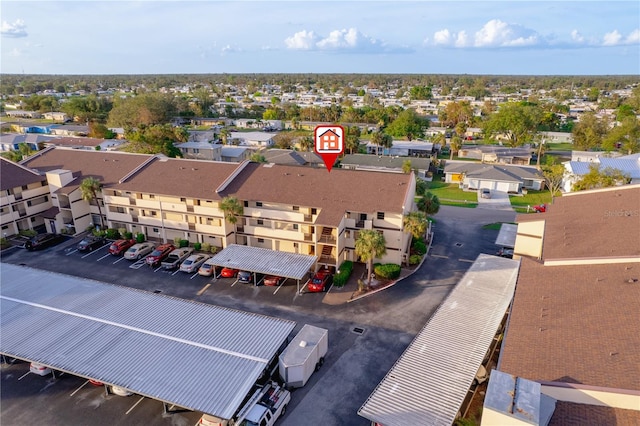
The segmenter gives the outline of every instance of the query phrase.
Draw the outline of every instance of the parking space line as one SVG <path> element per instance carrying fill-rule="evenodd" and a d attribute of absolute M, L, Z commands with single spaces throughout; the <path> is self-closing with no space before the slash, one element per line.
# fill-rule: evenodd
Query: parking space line
<path fill-rule="evenodd" d="M 463 262 L 474 263 L 474 260 L 464 259 L 459 258 L 458 261 Z"/>
<path fill-rule="evenodd" d="M 190 278 L 191 279 L 192 279 L 199 275 L 197 272 L 193 274 Z"/>
<path fill-rule="evenodd" d="M 69 395 L 72 397 L 73 396 L 85 386 L 89 383 L 89 380 L 87 380 L 79 387 L 73 392 Z"/>
<path fill-rule="evenodd" d="M 22 376 L 17 379 L 20 380 L 30 374 L 30 371 L 29 371 L 23 375 Z"/>
<path fill-rule="evenodd" d="M 142 397 L 138 400 L 139 401 L 135 403 L 125 414 L 129 414 L 140 402 L 146 398 L 144 396 Z"/>
<path fill-rule="evenodd" d="M 287 279 L 283 279 L 279 285 L 277 287 L 273 293 L 275 295 L 280 289 L 284 284 L 284 283 L 286 280 Z"/>
<path fill-rule="evenodd" d="M 240 281 L 237 279 L 231 284 L 231 288 L 232 287 L 237 283 Z"/>
<path fill-rule="evenodd" d="M 178 269 L 176 271 L 171 274 L 173 276 L 179 272 L 181 271 Z"/>
<path fill-rule="evenodd" d="M 99 261 L 100 261 L 112 255 L 109 253 L 106 254 L 98 259 L 96 260 Z"/>
<path fill-rule="evenodd" d="M 438 258 L 448 259 L 448 256 L 443 255 L 431 254 L 430 255 L 431 257 Z"/>
<path fill-rule="evenodd" d="M 145 263 L 144 259 L 143 259 L 136 261 L 136 262 L 129 266 L 129 268 L 136 269 L 140 269 Z"/>
<path fill-rule="evenodd" d="M 112 264 L 115 264 L 125 259 L 124 257 L 120 257 L 120 258 L 113 262 Z"/>
<path fill-rule="evenodd" d="M 72 254 L 77 252 L 79 250 L 75 249 L 66 254 L 66 256 L 68 256 Z"/>
<path fill-rule="evenodd" d="M 200 296 L 211 286 L 211 283 L 207 283 L 203 288 L 196 293 L 199 297 Z"/>
<path fill-rule="evenodd" d="M 154 268 L 154 272 L 156 272 L 162 269 L 162 266 L 161 265 L 159 266 L 155 269 Z"/>

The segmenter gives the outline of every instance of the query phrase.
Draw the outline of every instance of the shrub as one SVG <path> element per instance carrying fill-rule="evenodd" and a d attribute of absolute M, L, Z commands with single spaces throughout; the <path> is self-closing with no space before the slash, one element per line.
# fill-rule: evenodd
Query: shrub
<path fill-rule="evenodd" d="M 210 250 L 212 254 L 213 254 L 217 253 L 218 249 L 218 247 L 216 246 L 211 246 L 211 250 Z"/>
<path fill-rule="evenodd" d="M 92 224 L 90 225 L 86 228 L 87 233 L 88 232 L 90 232 L 94 230 L 95 228 L 96 227 Z"/>
<path fill-rule="evenodd" d="M 426 243 L 423 241 L 418 239 L 413 241 L 412 247 L 415 253 L 420 255 L 424 255 L 426 253 L 427 249 Z"/>
<path fill-rule="evenodd" d="M 204 242 L 201 247 L 202 249 L 202 251 L 209 253 L 211 249 L 211 244 L 206 242 Z"/>
<path fill-rule="evenodd" d="M 25 236 L 28 237 L 33 237 L 37 235 L 37 233 L 36 231 L 31 229 L 26 229 L 28 230 L 21 230 L 19 231 L 19 235 Z"/>
<path fill-rule="evenodd" d="M 132 239 L 133 237 L 133 236 L 132 232 L 127 231 L 123 233 L 124 238 L 127 239 Z"/>
<path fill-rule="evenodd" d="M 189 241 L 184 239 L 179 239 L 179 242 L 178 247 L 182 248 L 184 247 L 188 247 L 189 245 Z"/>
<path fill-rule="evenodd" d="M 66 228 L 62 228 L 60 231 L 60 234 L 64 235 L 68 233 L 68 230 Z"/>
<path fill-rule="evenodd" d="M 137 243 L 141 243 L 145 241 L 146 237 L 145 238 L 145 234 L 141 233 L 137 233 L 135 239 Z"/>
<path fill-rule="evenodd" d="M 115 240 L 120 238 L 120 232 L 116 229 L 110 228 L 106 230 L 105 234 L 107 239 L 110 239 Z"/>
<path fill-rule="evenodd" d="M 409 264 L 412 265 L 416 265 L 420 263 L 422 259 L 422 256 L 417 254 L 414 254 L 409 257 Z"/>
<path fill-rule="evenodd" d="M 334 275 L 333 283 L 337 287 L 341 287 L 345 285 L 351 274 L 353 269 L 353 262 L 349 261 L 344 261 L 339 268 L 339 272 Z"/>
<path fill-rule="evenodd" d="M 426 182 L 421 179 L 417 179 L 416 182 L 416 187 L 415 191 L 416 195 L 420 196 L 424 195 L 427 190 L 427 186 Z"/>
<path fill-rule="evenodd" d="M 8 239 L 4 237 L 0 237 L 0 245 L 4 245 L 3 246 L 8 244 Z"/>
<path fill-rule="evenodd" d="M 120 236 L 122 236 L 122 238 L 126 238 L 125 233 L 126 235 L 127 231 L 126 228 L 118 228 L 117 230 Z"/>
<path fill-rule="evenodd" d="M 377 277 L 388 279 L 394 279 L 399 277 L 401 269 L 400 265 L 394 264 L 383 264 L 375 267 L 374 271 Z"/>
<path fill-rule="evenodd" d="M 98 237 L 104 237 L 106 235 L 106 231 L 94 229 L 91 233 L 95 236 Z"/>
<path fill-rule="evenodd" d="M 201 249 L 202 244 L 198 242 L 194 243 L 194 248 L 196 251 L 200 251 Z"/>
<path fill-rule="evenodd" d="M 180 241 L 183 239 L 180 237 L 174 237 L 173 241 L 175 246 L 178 247 L 180 247 Z"/>

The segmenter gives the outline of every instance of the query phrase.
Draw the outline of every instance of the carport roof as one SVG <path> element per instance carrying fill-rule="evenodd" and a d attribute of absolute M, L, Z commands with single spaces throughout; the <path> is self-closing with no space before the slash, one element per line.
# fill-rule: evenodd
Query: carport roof
<path fill-rule="evenodd" d="M 520 263 L 510 259 L 481 254 L 468 271 L 361 407 L 358 414 L 372 421 L 388 426 L 451 425 L 454 421 L 513 296 Z"/>
<path fill-rule="evenodd" d="M 316 256 L 291 253 L 271 250 L 263 248 L 238 245 L 232 244 L 220 252 L 213 256 L 209 262 L 217 266 L 225 267 L 264 274 L 278 276 L 300 280 L 309 272 L 317 260 Z"/>
<path fill-rule="evenodd" d="M 496 245 L 498 245 L 511 248 L 515 247 L 515 243 L 517 231 L 517 224 L 502 223 L 496 241 Z"/>
<path fill-rule="evenodd" d="M 58 370 L 120 386 L 142 395 L 182 407 L 229 419 L 233 416 L 267 365 L 295 327 L 296 322 L 194 302 L 60 274 L 2 263 L 0 295 L 0 352 L 13 357 L 39 362 Z"/>

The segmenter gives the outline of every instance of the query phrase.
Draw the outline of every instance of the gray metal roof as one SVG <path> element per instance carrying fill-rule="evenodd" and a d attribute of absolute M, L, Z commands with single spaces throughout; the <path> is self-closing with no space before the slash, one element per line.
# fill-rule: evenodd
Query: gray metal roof
<path fill-rule="evenodd" d="M 208 263 L 223 267 L 227 267 L 235 269 L 301 280 L 311 270 L 317 259 L 315 256 L 291 253 L 278 251 L 262 248 L 245 246 L 232 244 L 213 256 Z"/>
<path fill-rule="evenodd" d="M 515 247 L 515 243 L 517 231 L 517 225 L 515 224 L 502 223 L 495 243 L 498 245 L 511 248 Z"/>
<path fill-rule="evenodd" d="M 386 426 L 439 425 L 452 425 L 512 298 L 520 263 L 514 260 L 481 254 L 457 285 L 358 411 L 359 415 Z"/>
<path fill-rule="evenodd" d="M 295 327 L 295 322 L 184 300 L 80 278 L 2 263 L 1 269 L 0 308 L 0 352 L 13 357 L 39 362 L 58 370 L 120 386 L 142 395 L 192 410 L 201 411 L 226 419 L 232 417 L 267 365 Z"/>

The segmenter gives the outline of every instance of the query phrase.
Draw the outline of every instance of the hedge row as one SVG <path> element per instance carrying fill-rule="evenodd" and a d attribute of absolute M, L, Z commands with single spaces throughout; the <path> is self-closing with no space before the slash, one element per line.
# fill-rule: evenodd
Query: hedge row
<path fill-rule="evenodd" d="M 339 268 L 339 272 L 334 275 L 333 283 L 337 287 L 341 287 L 345 285 L 351 274 L 353 269 L 353 262 L 349 261 L 344 261 Z"/>
<path fill-rule="evenodd" d="M 377 264 L 374 269 L 375 275 L 382 278 L 389 279 L 394 279 L 400 276 L 401 269 L 400 265 L 396 264 Z"/>

